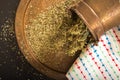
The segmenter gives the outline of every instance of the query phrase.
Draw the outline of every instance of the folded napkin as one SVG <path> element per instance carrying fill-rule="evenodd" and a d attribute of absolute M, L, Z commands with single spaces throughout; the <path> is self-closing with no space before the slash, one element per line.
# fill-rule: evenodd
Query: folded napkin
<path fill-rule="evenodd" d="M 120 80 L 120 26 L 119 26 L 117 27 L 116 27 L 108 31 L 102 36 L 101 37 L 99 41 L 97 46 L 92 44 L 87 47 L 80 55 L 74 63 L 70 69 L 67 73 L 66 75 L 69 80 Z"/>

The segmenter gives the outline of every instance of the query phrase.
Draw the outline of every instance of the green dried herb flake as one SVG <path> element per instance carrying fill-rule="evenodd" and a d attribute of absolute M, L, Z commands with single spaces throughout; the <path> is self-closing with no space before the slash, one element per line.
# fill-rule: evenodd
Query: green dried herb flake
<path fill-rule="evenodd" d="M 75 51 L 81 50 L 88 44 L 94 41 L 93 37 L 92 36 L 86 26 L 82 20 L 78 17 L 76 19 L 72 18 L 75 17 L 67 10 L 70 5 L 74 2 L 80 1 L 78 0 L 65 0 L 67 1 L 63 2 L 57 4 L 53 6 L 50 6 L 46 11 L 42 12 L 38 15 L 37 14 L 36 18 L 30 20 L 30 23 L 32 24 L 28 24 L 26 27 L 26 34 L 28 41 L 36 54 L 40 57 L 41 54 L 45 56 L 46 55 L 42 53 L 51 53 L 51 54 L 56 52 L 60 50 L 61 49 L 66 52 L 64 53 L 72 56 L 77 52 Z"/>

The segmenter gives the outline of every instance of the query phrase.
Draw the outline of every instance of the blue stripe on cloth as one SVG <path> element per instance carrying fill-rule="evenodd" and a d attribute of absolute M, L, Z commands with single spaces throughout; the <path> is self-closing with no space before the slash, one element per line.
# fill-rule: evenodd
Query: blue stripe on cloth
<path fill-rule="evenodd" d="M 100 57 L 101 56 L 97 53 L 97 49 L 95 49 L 94 45 L 91 45 L 91 47 L 94 51 L 94 53 L 95 53 L 97 58 L 98 58 L 102 65 L 103 68 L 104 66 L 105 72 L 107 72 L 109 76 L 111 79 L 111 80 L 115 80 L 112 78 L 112 76 L 108 70 L 104 63 Z"/>
<path fill-rule="evenodd" d="M 91 73 L 90 73 L 85 65 L 85 63 L 81 60 L 83 59 L 79 58 L 80 61 L 85 69 L 85 70 L 88 74 L 91 79 L 92 80 L 93 80 L 93 77 L 91 75 Z"/>

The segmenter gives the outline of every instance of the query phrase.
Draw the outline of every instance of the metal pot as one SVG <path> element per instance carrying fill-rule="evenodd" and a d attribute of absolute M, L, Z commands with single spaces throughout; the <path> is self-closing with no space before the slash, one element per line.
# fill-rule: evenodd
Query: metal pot
<path fill-rule="evenodd" d="M 75 5 L 71 7 L 71 10 L 75 12 L 85 23 L 96 40 L 98 40 L 102 34 L 110 29 L 115 26 L 118 26 L 120 23 L 120 1 L 118 0 L 82 0 L 81 2 L 74 4 Z"/>

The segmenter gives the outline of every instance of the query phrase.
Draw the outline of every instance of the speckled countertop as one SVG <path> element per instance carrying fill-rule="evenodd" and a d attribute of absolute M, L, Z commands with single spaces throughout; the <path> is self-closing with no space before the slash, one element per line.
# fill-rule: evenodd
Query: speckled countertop
<path fill-rule="evenodd" d="M 16 10 L 19 3 L 19 0 L 3 0 L 1 1 L 0 2 L 0 80 L 53 80 L 49 78 L 48 78 L 44 75 L 40 73 L 31 66 L 26 60 L 23 55 L 20 51 L 18 46 L 17 43 L 14 30 L 15 26 L 14 28 L 15 16 Z"/>

